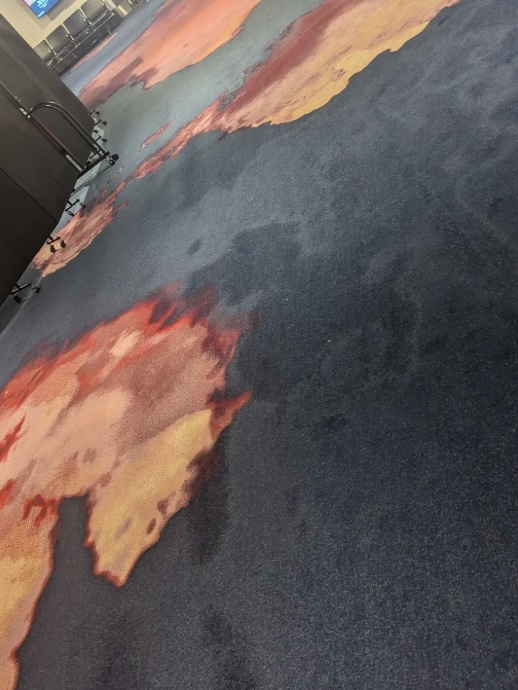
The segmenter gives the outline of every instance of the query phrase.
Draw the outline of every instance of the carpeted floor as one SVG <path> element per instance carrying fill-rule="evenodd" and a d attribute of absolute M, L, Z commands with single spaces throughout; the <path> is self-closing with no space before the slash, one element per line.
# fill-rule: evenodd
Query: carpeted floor
<path fill-rule="evenodd" d="M 25 302 L 0 335 L 0 583 L 0 690 L 42 690 L 362 690 L 509 689 L 518 687 L 517 572 L 518 196 L 518 5 L 510 0 L 238 0 L 154 0 L 130 14 L 114 37 L 64 79 L 91 106 L 99 104 L 119 164 L 91 184 L 87 208 L 66 226 L 67 250 L 35 259 L 43 291 Z"/>

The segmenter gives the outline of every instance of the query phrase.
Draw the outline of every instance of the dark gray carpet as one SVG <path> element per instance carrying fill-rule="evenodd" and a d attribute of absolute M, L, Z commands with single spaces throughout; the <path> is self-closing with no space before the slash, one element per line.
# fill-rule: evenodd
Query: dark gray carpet
<path fill-rule="evenodd" d="M 127 586 L 119 591 L 93 575 L 91 554 L 82 548 L 85 514 L 79 501 L 65 503 L 55 570 L 40 603 L 37 619 L 21 652 L 20 690 L 288 690 L 364 690 L 509 689 L 518 687 L 516 498 L 518 325 L 518 137 L 518 5 L 511 0 L 464 0 L 396 54 L 383 54 L 326 107 L 293 124 L 238 132 L 219 142 L 216 134 L 195 139 L 177 159 L 124 191 L 132 205 L 67 268 L 46 279 L 42 299 L 33 299 L 2 337 L 2 379 L 7 380 L 27 349 L 43 337 L 60 341 L 115 315 L 167 281 L 182 278 L 188 292 L 211 282 L 229 309 L 258 309 L 259 329 L 241 341 L 230 375 L 235 390 L 252 389 L 253 397 L 220 442 L 223 462 L 199 499 L 169 523 L 158 544 L 140 560 Z M 165 91 L 147 92 L 150 104 Z"/>

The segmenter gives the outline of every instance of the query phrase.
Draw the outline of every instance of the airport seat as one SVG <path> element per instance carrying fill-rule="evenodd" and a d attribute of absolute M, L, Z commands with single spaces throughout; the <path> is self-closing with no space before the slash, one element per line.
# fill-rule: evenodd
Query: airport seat
<path fill-rule="evenodd" d="M 44 40 L 34 48 L 35 51 L 39 57 L 43 60 L 49 65 L 51 64 L 54 58 L 54 53 L 49 44 Z"/>
<path fill-rule="evenodd" d="M 88 0 L 82 5 L 81 10 L 92 25 L 98 24 L 109 18 L 112 13 L 102 1 L 103 0 Z"/>
<path fill-rule="evenodd" d="M 68 33 L 63 25 L 59 25 L 47 38 L 47 41 L 55 55 L 59 59 L 60 55 L 73 45 L 72 38 Z"/>
<path fill-rule="evenodd" d="M 79 41 L 91 31 L 91 26 L 85 15 L 80 10 L 76 10 L 71 16 L 66 19 L 63 23 L 67 31 L 75 41 Z"/>

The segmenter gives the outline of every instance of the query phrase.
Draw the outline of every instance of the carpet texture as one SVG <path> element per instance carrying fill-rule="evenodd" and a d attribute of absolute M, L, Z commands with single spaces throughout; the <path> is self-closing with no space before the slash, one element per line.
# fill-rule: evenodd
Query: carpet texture
<path fill-rule="evenodd" d="M 154 0 L 131 13 L 114 35 L 64 77 L 68 85 L 107 120 L 106 134 L 119 162 L 91 183 L 86 207 L 60 231 L 68 245 L 53 256 L 44 248 L 33 262 L 43 290 L 24 302 L 0 336 L 0 690 L 282 690 L 509 689 L 518 687 L 517 517 L 518 163 L 518 5 L 510 0 L 254 0 Z"/>

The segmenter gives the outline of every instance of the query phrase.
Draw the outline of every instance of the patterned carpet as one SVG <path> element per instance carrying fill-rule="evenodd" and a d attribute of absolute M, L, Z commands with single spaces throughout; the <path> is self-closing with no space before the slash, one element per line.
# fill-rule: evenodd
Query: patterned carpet
<path fill-rule="evenodd" d="M 508 0 L 174 0 L 152 1 L 131 13 L 114 35 L 64 77 L 89 107 L 99 106 L 118 164 L 95 179 L 89 190 L 86 207 L 60 231 L 68 246 L 55 254 L 41 251 L 32 268 L 43 290 L 25 301 L 0 334 L 0 690 L 321 690 L 509 689 L 518 687 L 517 517 L 518 163 L 518 5 Z"/>

